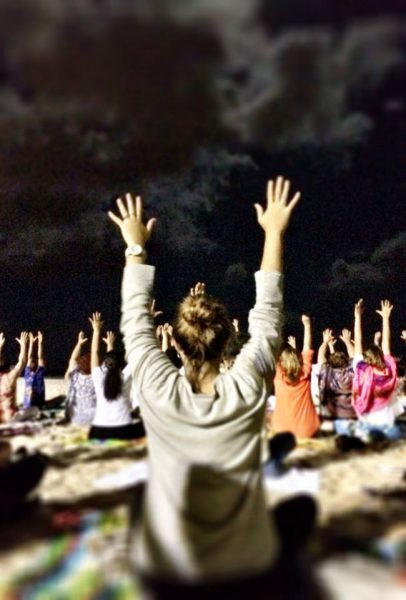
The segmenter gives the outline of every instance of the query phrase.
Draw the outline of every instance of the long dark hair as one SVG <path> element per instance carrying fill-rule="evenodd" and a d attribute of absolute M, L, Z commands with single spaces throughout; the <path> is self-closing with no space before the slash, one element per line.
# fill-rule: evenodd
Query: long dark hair
<path fill-rule="evenodd" d="M 121 372 L 125 365 L 124 356 L 123 352 L 112 350 L 106 354 L 104 364 L 107 370 L 104 381 L 104 395 L 107 400 L 114 400 L 118 398 L 122 390 L 122 383 Z"/>

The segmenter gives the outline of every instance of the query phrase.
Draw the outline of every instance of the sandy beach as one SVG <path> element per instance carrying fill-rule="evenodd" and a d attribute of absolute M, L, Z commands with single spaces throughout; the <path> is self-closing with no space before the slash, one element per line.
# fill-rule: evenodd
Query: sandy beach
<path fill-rule="evenodd" d="M 333 435 L 326 433 L 321 437 L 309 440 L 301 440 L 286 461 L 289 468 L 285 476 L 264 481 L 269 508 L 297 493 L 311 494 L 318 503 L 318 525 L 311 546 L 311 552 L 318 576 L 334 599 L 360 598 L 394 600 L 404 596 L 405 588 L 404 571 L 406 567 L 404 549 L 406 542 L 406 440 L 345 453 L 337 450 Z M 19 597 L 8 595 L 26 589 L 21 582 L 38 559 L 41 563 L 45 551 L 72 530 L 55 526 L 55 519 L 66 518 L 57 515 L 75 515 L 74 519 L 111 518 L 118 528 L 114 544 L 99 524 L 91 534 L 99 536 L 89 544 L 88 555 L 92 554 L 94 543 L 99 549 L 92 560 L 106 586 L 110 580 L 103 572 L 100 556 L 108 552 L 123 582 L 131 576 L 131 570 L 126 561 L 125 547 L 129 520 L 128 506 L 137 486 L 148 478 L 147 441 L 143 439 L 136 443 L 96 443 L 87 441 L 87 428 L 44 421 L 33 424 L 30 434 L 16 435 L 8 438 L 14 450 L 23 446 L 30 452 L 40 451 L 49 457 L 49 465 L 36 493 L 37 503 L 35 509 L 3 527 L 0 551 L 3 569 L 0 579 L 0 599 Z M 66 385 L 62 378 L 46 378 L 46 399 L 50 400 L 65 393 Z M 42 598 L 39 592 L 27 598 Z M 21 398 L 22 387 L 20 379 L 18 392 Z M 51 595 L 43 597 L 52 600 L 55 596 Z"/>

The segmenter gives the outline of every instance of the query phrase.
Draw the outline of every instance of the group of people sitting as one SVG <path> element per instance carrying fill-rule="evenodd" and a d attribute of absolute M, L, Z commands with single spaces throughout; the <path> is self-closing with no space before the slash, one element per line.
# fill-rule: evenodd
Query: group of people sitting
<path fill-rule="evenodd" d="M 114 349 L 115 335 L 109 330 L 102 339 L 102 316 L 96 312 L 90 318 L 92 333 L 90 356 L 81 352 L 87 339 L 81 331 L 70 358 L 66 376 L 68 380 L 67 410 L 72 421 L 88 425 L 91 438 L 116 437 L 130 439 L 143 434 L 142 424 L 133 422 L 133 409 L 139 404 L 148 442 L 150 474 L 139 519 L 134 520 L 133 560 L 149 598 L 192 597 L 269 597 L 265 591 L 294 580 L 289 574 L 293 561 L 295 535 L 307 520 L 297 508 L 287 517 L 288 527 L 281 527 L 277 518 L 269 520 L 263 491 L 262 476 L 265 405 L 273 391 L 276 399 L 271 424 L 275 432 L 289 432 L 300 438 L 316 435 L 323 414 L 337 420 L 362 420 L 374 427 L 394 426 L 398 411 L 394 395 L 397 380 L 396 365 L 390 351 L 390 318 L 392 307 L 387 300 L 381 303 L 382 344 L 363 349 L 361 320 L 363 307 L 361 299 L 355 306 L 354 343 L 348 330 L 343 330 L 341 338 L 348 352 L 335 351 L 332 330 L 325 330 L 319 352 L 317 377 L 321 409 L 316 408 L 311 395 L 312 351 L 310 317 L 303 316 L 304 336 L 303 351 L 298 353 L 294 338 L 280 351 L 283 316 L 283 237 L 301 193 L 290 199 L 290 182 L 280 177 L 268 183 L 266 208 L 255 204 L 258 225 L 265 235 L 260 267 L 255 275 L 256 301 L 249 315 L 249 330 L 246 336 L 238 332 L 223 303 L 207 294 L 203 284 L 197 284 L 179 305 L 173 324 L 155 328 L 151 306 L 155 268 L 146 263 L 146 247 L 157 220 L 144 221 L 142 200 L 129 194 L 117 200 L 117 213 L 109 211 L 109 217 L 118 227 L 126 245 L 122 292 L 122 314 L 121 323 L 127 367 L 124 362 L 124 354 Z M 26 344 L 34 338 L 23 332 L 18 340 L 22 348 L 17 366 L 11 372 L 2 366 L 0 385 L 1 422 L 11 418 L 15 409 L 10 400 L 16 380 L 26 363 Z M 304 517 L 297 527 L 291 528 L 293 515 Z M 101 340 L 106 344 L 106 355 L 102 362 L 100 351 Z M 281 556 L 288 547 L 288 560 L 281 564 Z"/>
<path fill-rule="evenodd" d="M 381 302 L 381 308 L 377 312 L 382 320 L 382 330 L 375 334 L 373 344 L 364 350 L 361 325 L 363 301 L 359 300 L 355 306 L 354 341 L 350 329 L 343 329 L 339 338 L 343 348 L 336 348 L 337 341 L 331 329 L 325 329 L 317 355 L 317 362 L 313 363 L 311 319 L 306 315 L 302 316 L 304 332 L 302 352 L 298 351 L 295 337 L 289 336 L 277 362 L 272 394 L 268 398 L 270 428 L 275 432 L 290 432 L 298 438 L 312 437 L 317 434 L 323 421 L 332 421 L 337 433 L 354 434 L 367 438 L 369 433 L 378 431 L 395 440 L 405 433 L 404 426 L 396 421 L 404 411 L 404 377 L 398 377 L 397 363 L 390 350 L 390 317 L 393 306 L 386 300 Z M 114 348 L 115 334 L 108 330 L 103 340 L 107 349 L 104 362 L 100 359 L 101 314 L 95 312 L 90 319 L 93 331 L 90 353 L 80 354 L 87 339 L 81 330 L 71 356 L 65 378 L 69 381 L 66 410 L 70 421 L 82 425 L 90 425 L 89 438 L 104 438 L 135 439 L 145 434 L 141 421 L 133 422 L 134 413 L 139 416 L 139 404 L 129 367 L 124 362 L 124 353 Z M 231 367 L 250 336 L 240 330 L 238 321 L 234 318 L 233 326 L 222 356 L 220 371 L 224 372 Z M 173 328 L 168 322 L 156 328 L 157 343 L 184 377 L 185 370 L 173 336 Z M 190 299 L 206 296 L 205 284 L 199 282 L 190 291 Z M 150 314 L 155 313 L 153 306 Z M 406 338 L 406 331 L 401 337 Z"/>
<path fill-rule="evenodd" d="M 0 423 L 6 423 L 13 419 L 18 411 L 18 407 L 16 399 L 16 391 L 17 381 L 20 376 L 24 376 L 23 411 L 33 408 L 40 409 L 45 403 L 45 367 L 43 333 L 39 330 L 36 336 L 31 332 L 23 331 L 16 340 L 20 348 L 19 356 L 15 365 L 11 366 L 10 362 L 4 358 L 3 352 L 6 339 L 1 331 L 0 336 Z M 37 353 L 35 353 L 35 345 L 37 341 Z"/>
<path fill-rule="evenodd" d="M 319 431 L 323 420 L 332 421 L 335 431 L 340 434 L 351 434 L 366 438 L 375 433 L 384 435 L 395 440 L 406 434 L 405 425 L 397 419 L 405 410 L 404 372 L 398 374 L 398 365 L 390 350 L 390 317 L 393 306 L 386 300 L 381 302 L 381 307 L 377 312 L 382 320 L 382 330 L 375 334 L 373 343 L 367 348 L 363 348 L 362 325 L 363 300 L 359 300 L 355 305 L 354 316 L 354 341 L 349 330 L 344 328 L 339 336 L 342 349 L 336 347 L 337 341 L 331 329 L 324 329 L 322 342 L 317 352 L 317 362 L 313 365 L 311 322 L 309 316 L 303 315 L 304 336 L 302 353 L 297 350 L 295 338 L 291 336 L 279 356 L 274 383 L 274 395 L 270 399 L 272 428 L 275 432 L 290 431 L 299 438 L 312 437 Z M 402 332 L 402 339 L 406 338 L 406 332 Z"/>
<path fill-rule="evenodd" d="M 332 421 L 337 433 L 352 433 L 367 437 L 369 432 L 380 431 L 394 440 L 406 432 L 397 419 L 405 411 L 404 377 L 399 377 L 397 363 L 390 350 L 390 317 L 393 306 L 386 300 L 381 302 L 381 309 L 376 311 L 382 319 L 382 331 L 375 333 L 374 343 L 367 348 L 363 348 L 361 319 L 363 310 L 363 300 L 358 300 L 354 312 L 354 340 L 349 329 L 343 329 L 339 338 L 342 348 L 336 348 L 337 341 L 331 329 L 325 329 L 317 355 L 317 362 L 313 363 L 311 319 L 306 315 L 302 316 L 304 332 L 302 352 L 298 351 L 295 337 L 289 336 L 278 357 L 275 375 L 268 400 L 268 424 L 274 433 L 289 431 L 298 438 L 308 438 L 317 434 L 323 421 Z M 140 413 L 139 401 L 129 365 L 125 361 L 125 352 L 115 347 L 116 335 L 109 330 L 101 339 L 103 324 L 100 313 L 95 311 L 89 319 L 92 329 L 91 352 L 82 352 L 88 338 L 80 331 L 65 374 L 67 382 L 66 413 L 68 420 L 79 425 L 90 426 L 89 439 L 137 439 L 145 435 Z M 4 334 L 0 332 L 0 422 L 9 422 L 19 413 L 16 398 L 16 382 L 21 373 L 25 379 L 22 408 L 29 418 L 29 409 L 45 407 L 45 365 L 43 347 L 43 334 L 39 331 L 35 337 L 33 333 L 22 332 L 16 340 L 21 347 L 17 363 L 13 368 L 1 358 L 5 339 Z M 234 319 L 229 338 L 221 356 L 220 371 L 224 372 L 233 366 L 235 359 L 250 337 L 240 329 L 238 320 Z M 157 343 L 184 377 L 185 369 L 173 335 L 173 326 L 167 323 L 156 327 Z M 205 285 L 199 282 L 190 291 L 191 300 L 207 297 Z M 100 349 L 101 341 L 105 344 L 106 353 L 102 361 Z M 153 300 L 150 310 L 152 317 L 162 313 L 155 311 Z M 400 336 L 406 342 L 406 330 Z M 33 352 L 37 341 L 37 353 Z"/>

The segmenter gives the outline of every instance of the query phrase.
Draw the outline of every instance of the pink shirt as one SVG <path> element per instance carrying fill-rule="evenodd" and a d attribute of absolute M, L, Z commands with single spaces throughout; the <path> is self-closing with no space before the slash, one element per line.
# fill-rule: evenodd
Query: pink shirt
<path fill-rule="evenodd" d="M 378 411 L 387 407 L 396 388 L 397 378 L 397 368 L 395 359 L 387 354 L 384 358 L 386 367 L 382 370 L 378 369 L 361 360 L 354 365 L 354 373 L 352 399 L 352 403 L 357 414 L 361 416 L 367 413 Z"/>

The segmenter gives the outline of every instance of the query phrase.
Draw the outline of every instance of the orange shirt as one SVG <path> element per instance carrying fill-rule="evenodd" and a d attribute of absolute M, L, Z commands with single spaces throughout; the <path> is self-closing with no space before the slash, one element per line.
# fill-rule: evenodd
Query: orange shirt
<path fill-rule="evenodd" d="M 302 352 L 303 364 L 302 374 L 298 382 L 294 385 L 288 383 L 282 370 L 278 363 L 274 382 L 275 388 L 276 405 L 272 420 L 272 426 L 275 432 L 289 431 L 299 438 L 310 437 L 316 433 L 320 425 L 320 421 L 315 409 L 311 396 L 310 385 L 310 378 L 313 354 L 314 350 L 307 350 Z"/>

